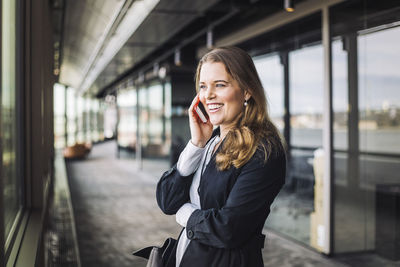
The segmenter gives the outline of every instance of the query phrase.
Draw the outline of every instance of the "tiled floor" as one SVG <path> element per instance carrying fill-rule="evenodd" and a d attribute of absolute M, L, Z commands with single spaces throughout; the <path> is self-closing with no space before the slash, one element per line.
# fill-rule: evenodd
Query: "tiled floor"
<path fill-rule="evenodd" d="M 68 162 L 67 167 L 82 265 L 84 267 L 118 267 L 131 266 L 139 267 L 147 265 L 144 260 L 131 256 L 132 251 L 145 246 L 160 244 L 167 237 L 177 237 L 181 228 L 176 224 L 174 216 L 166 216 L 158 209 L 155 198 L 155 185 L 160 175 L 169 165 L 165 162 L 145 162 L 145 166 L 151 166 L 151 172 L 139 171 L 136 163 L 132 158 L 124 157 L 116 158 L 116 144 L 111 142 L 95 145 L 87 160 Z M 265 266 L 346 266 L 280 237 L 272 233 L 268 233 L 264 251 L 264 258 Z"/>

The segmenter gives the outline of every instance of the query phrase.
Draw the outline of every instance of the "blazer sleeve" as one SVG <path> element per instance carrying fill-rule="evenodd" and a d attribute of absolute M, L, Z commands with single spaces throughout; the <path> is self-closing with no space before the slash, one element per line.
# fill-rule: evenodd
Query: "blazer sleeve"
<path fill-rule="evenodd" d="M 160 179 L 157 185 L 156 197 L 158 205 L 163 212 L 168 215 L 173 215 L 178 211 L 180 207 L 190 200 L 189 193 L 194 174 L 187 176 L 182 176 L 177 169 L 176 165 L 164 173 Z"/>
<path fill-rule="evenodd" d="M 220 248 L 234 248 L 239 247 L 255 235 L 264 224 L 270 210 L 270 206 L 282 187 L 285 181 L 286 161 L 284 151 L 282 154 L 277 156 L 271 156 L 265 164 L 263 158 L 255 156 L 247 163 L 243 167 L 230 193 L 224 206 L 220 209 L 195 210 L 190 217 L 187 223 L 186 233 L 188 238 L 199 242 L 209 246 Z"/>

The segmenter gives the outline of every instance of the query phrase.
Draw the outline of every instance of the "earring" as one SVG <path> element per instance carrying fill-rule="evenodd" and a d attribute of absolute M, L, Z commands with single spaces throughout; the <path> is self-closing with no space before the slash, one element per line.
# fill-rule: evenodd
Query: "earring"
<path fill-rule="evenodd" d="M 244 104 L 245 108 L 248 104 L 247 100 L 245 100 Z"/>

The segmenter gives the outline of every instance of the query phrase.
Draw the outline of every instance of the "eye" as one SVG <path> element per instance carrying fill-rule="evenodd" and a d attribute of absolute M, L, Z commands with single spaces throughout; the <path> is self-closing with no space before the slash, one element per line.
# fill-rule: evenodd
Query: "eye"
<path fill-rule="evenodd" d="M 206 86 L 204 85 L 199 85 L 199 89 L 202 90 L 206 89 Z"/>
<path fill-rule="evenodd" d="M 224 87 L 227 86 L 223 83 L 218 83 L 217 82 L 216 87 Z"/>

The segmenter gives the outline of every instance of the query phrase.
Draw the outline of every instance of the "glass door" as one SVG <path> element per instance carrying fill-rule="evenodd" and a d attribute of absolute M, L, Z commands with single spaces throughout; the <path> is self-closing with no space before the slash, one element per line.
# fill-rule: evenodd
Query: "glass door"
<path fill-rule="evenodd" d="M 375 16 L 376 27 L 365 28 L 369 22 L 365 19 L 358 30 L 343 33 L 333 41 L 333 85 L 334 141 L 334 253 L 362 252 L 368 255 L 368 266 L 390 266 L 400 259 L 399 247 L 400 237 L 400 212 L 398 204 L 400 200 L 400 129 L 400 55 L 399 51 L 400 35 L 399 21 L 385 23 L 393 16 L 389 13 L 384 16 Z M 334 24 L 341 25 L 344 14 L 339 8 L 334 16 L 339 19 Z M 379 25 L 379 19 L 385 22 Z M 391 8 L 390 12 L 397 12 Z"/>

